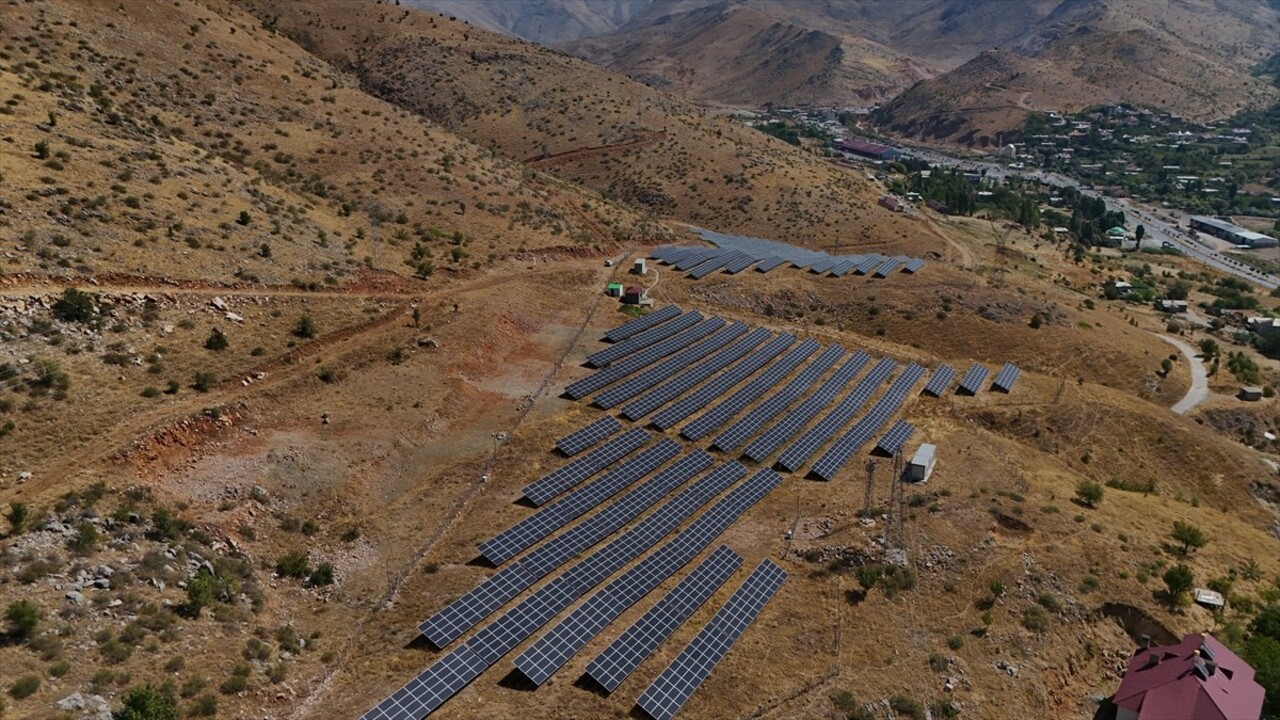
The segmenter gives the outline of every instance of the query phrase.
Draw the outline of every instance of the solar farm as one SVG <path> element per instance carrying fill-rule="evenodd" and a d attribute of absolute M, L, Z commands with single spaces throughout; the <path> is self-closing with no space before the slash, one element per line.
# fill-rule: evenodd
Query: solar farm
<path fill-rule="evenodd" d="M 698 229 L 699 236 L 717 247 L 667 245 L 654 249 L 649 256 L 695 280 L 720 272 L 733 276 L 754 266 L 755 272 L 766 273 L 783 266 L 804 270 L 812 274 L 834 278 L 855 275 L 885 278 L 896 272 L 913 274 L 924 268 L 926 260 L 903 255 L 889 256 L 874 254 L 834 255 L 772 240 L 720 233 Z"/>
<path fill-rule="evenodd" d="M 421 637 L 443 653 L 430 666 L 363 715 L 364 720 L 410 720 L 431 715 L 490 668 L 502 665 L 536 692 L 611 627 L 613 640 L 585 661 L 576 684 L 658 720 L 675 717 L 776 595 L 786 596 L 787 572 L 767 558 L 749 569 L 741 553 L 719 541 L 729 528 L 785 482 L 832 482 L 861 471 L 849 462 L 863 452 L 899 458 L 917 430 L 899 416 L 914 403 L 982 392 L 989 370 L 975 363 L 952 392 L 955 371 L 946 365 L 929 368 L 720 318 L 668 305 L 607 331 L 604 348 L 586 355 L 590 374 L 565 386 L 563 396 L 598 416 L 554 441 L 559 466 L 522 487 L 520 501 L 530 509 L 523 519 L 477 544 L 478 560 L 496 571 L 419 623 Z M 652 681 L 635 696 L 615 697 L 628 679 L 706 605 L 716 610 L 666 666 L 652 668 Z M 1006 363 L 990 387 L 1002 393 L 1014 391 L 1019 368 Z M 653 594 L 659 594 L 629 626 L 618 620 Z M 676 582 L 666 593 L 653 593 L 669 580 Z"/>

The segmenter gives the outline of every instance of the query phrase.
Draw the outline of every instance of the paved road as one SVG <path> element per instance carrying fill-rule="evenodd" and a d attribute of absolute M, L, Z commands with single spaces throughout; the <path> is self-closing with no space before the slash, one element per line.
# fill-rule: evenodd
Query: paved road
<path fill-rule="evenodd" d="M 1191 373 L 1191 386 L 1182 399 L 1172 406 L 1172 411 L 1178 414 L 1185 414 L 1208 398 L 1209 391 L 1207 370 L 1197 356 L 1196 350 L 1189 344 L 1184 341 L 1169 336 L 1153 333 L 1161 339 L 1177 348 L 1188 362 Z"/>
<path fill-rule="evenodd" d="M 1192 231 L 1178 226 L 1177 222 L 1160 217 L 1155 209 L 1138 205 L 1126 199 L 1105 197 L 1104 201 L 1109 210 L 1119 212 L 1145 226 L 1144 247 L 1160 248 L 1166 242 L 1191 257 L 1218 270 L 1231 274 L 1270 289 L 1280 286 L 1280 277 L 1260 272 L 1220 252 L 1216 245 L 1199 237 Z M 1034 169 L 1011 169 L 1001 164 L 953 158 L 933 150 L 906 147 L 903 153 L 931 163 L 959 168 L 969 172 L 985 172 L 988 176 L 1002 179 L 1011 175 L 1045 183 L 1057 187 L 1072 187 L 1089 197 L 1101 197 L 1096 191 L 1082 187 L 1078 182 L 1061 174 Z"/>

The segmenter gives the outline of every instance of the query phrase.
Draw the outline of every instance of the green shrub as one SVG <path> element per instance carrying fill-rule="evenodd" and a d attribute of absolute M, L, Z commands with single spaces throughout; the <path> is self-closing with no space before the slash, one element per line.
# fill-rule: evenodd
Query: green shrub
<path fill-rule="evenodd" d="M 225 695 L 233 695 L 244 691 L 247 687 L 247 677 L 243 675 L 233 674 L 224 681 L 219 687 L 219 691 Z"/>
<path fill-rule="evenodd" d="M 39 677 L 34 675 L 28 675 L 15 680 L 9 688 L 9 694 L 16 699 L 23 699 L 35 693 L 39 689 L 41 682 Z"/>
<path fill-rule="evenodd" d="M 94 525 L 87 521 L 79 523 L 75 535 L 67 543 L 68 548 L 81 555 L 88 555 L 93 553 L 101 539 L 101 535 Z"/>
<path fill-rule="evenodd" d="M 278 575 L 285 577 L 291 577 L 302 578 L 307 577 L 310 573 L 310 569 L 307 558 L 306 553 L 291 552 L 279 558 L 276 564 L 276 571 Z"/>
<path fill-rule="evenodd" d="M 316 326 L 310 315 L 304 314 L 297 322 L 293 330 L 293 334 L 300 338 L 309 339 L 315 337 L 316 333 Z"/>
<path fill-rule="evenodd" d="M 193 704 L 187 715 L 199 717 L 215 717 L 217 713 L 218 703 L 216 696 L 210 694 L 206 694 L 200 698 Z"/>
<path fill-rule="evenodd" d="M 334 569 L 331 563 L 325 562 L 320 564 L 309 574 L 308 581 L 311 586 L 327 586 L 334 583 Z"/>
<path fill-rule="evenodd" d="M 211 333 L 207 338 L 204 344 L 205 349 L 213 351 L 220 351 L 229 347 L 229 341 L 223 332 L 219 328 L 214 328 Z"/>
<path fill-rule="evenodd" d="M 197 371 L 193 377 L 192 387 L 199 392 L 208 392 L 216 383 L 216 377 L 213 373 L 206 371 Z"/>
<path fill-rule="evenodd" d="M 964 638 L 959 635 L 952 635 L 947 640 L 947 644 L 948 648 L 954 651 L 961 649 L 964 644 Z"/>
<path fill-rule="evenodd" d="M 922 720 L 925 716 L 925 710 L 923 705 L 918 701 L 906 695 L 899 694 L 894 696 L 890 700 L 890 707 L 898 714 L 914 720 Z"/>
<path fill-rule="evenodd" d="M 61 660 L 52 664 L 48 671 L 51 677 L 60 678 L 67 674 L 71 668 L 71 663 L 66 660 Z"/>
<path fill-rule="evenodd" d="M 172 694 L 161 689 L 147 684 L 142 686 L 130 689 L 125 695 L 123 700 L 122 709 L 112 715 L 113 720 L 178 720 L 179 716 Z"/>
<path fill-rule="evenodd" d="M 931 653 L 928 659 L 928 666 L 935 672 L 944 672 L 949 666 L 949 661 L 945 656 L 937 653 Z"/>
<path fill-rule="evenodd" d="M 76 288 L 66 288 L 52 307 L 52 313 L 56 319 L 68 322 L 87 323 L 94 319 L 96 310 L 94 297 Z"/>
<path fill-rule="evenodd" d="M 6 611 L 6 618 L 9 624 L 11 637 L 27 643 L 33 639 L 40 620 L 40 608 L 31 600 L 19 600 L 10 604 Z"/>
<path fill-rule="evenodd" d="M 1024 609 L 1022 616 L 1022 623 L 1025 628 L 1033 632 L 1042 633 L 1048 628 L 1049 619 L 1047 614 L 1041 606 L 1037 605 L 1033 605 Z"/>

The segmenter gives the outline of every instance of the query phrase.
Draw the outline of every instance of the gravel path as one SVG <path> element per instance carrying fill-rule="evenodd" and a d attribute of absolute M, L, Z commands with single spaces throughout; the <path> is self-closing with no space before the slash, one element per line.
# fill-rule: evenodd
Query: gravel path
<path fill-rule="evenodd" d="M 1207 399 L 1209 392 L 1207 371 L 1203 364 L 1197 356 L 1196 350 L 1189 344 L 1184 341 L 1164 335 L 1155 334 L 1161 339 L 1177 348 L 1188 361 L 1191 373 L 1191 386 L 1182 399 L 1172 406 L 1173 413 L 1185 414 Z"/>

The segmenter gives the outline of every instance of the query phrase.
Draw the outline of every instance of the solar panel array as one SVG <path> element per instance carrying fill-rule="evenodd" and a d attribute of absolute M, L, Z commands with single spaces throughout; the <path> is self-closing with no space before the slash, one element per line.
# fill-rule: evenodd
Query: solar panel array
<path fill-rule="evenodd" d="M 1019 378 L 1021 373 L 1020 369 L 1015 365 L 1007 362 L 998 373 L 993 382 L 994 387 L 999 390 L 1008 393 Z"/>
<path fill-rule="evenodd" d="M 846 353 L 842 348 L 832 345 L 825 350 L 780 391 L 768 398 L 749 413 L 731 425 L 713 439 L 712 448 L 722 451 L 729 451 L 738 447 L 755 433 L 764 425 L 805 394 L 818 379 Z"/>
<path fill-rule="evenodd" d="M 541 505 L 560 494 L 584 481 L 645 444 L 649 438 L 648 433 L 638 428 L 633 428 L 584 455 L 573 460 L 522 489 L 523 496 L 536 505 Z"/>
<path fill-rule="evenodd" d="M 556 441 L 556 449 L 565 456 L 570 457 L 617 433 L 622 429 L 622 425 L 616 418 L 605 416 Z"/>
<path fill-rule="evenodd" d="M 681 431 L 681 436 L 688 440 L 698 440 L 722 425 L 768 391 L 777 387 L 780 382 L 821 347 L 819 343 L 812 339 L 807 339 L 790 351 L 780 360 L 771 364 L 756 378 L 724 400 L 685 426 Z M 666 428 L 655 417 L 655 424 L 662 429 Z"/>
<path fill-rule="evenodd" d="M 618 466 L 598 479 L 527 517 L 511 527 L 479 545 L 481 556 L 495 565 L 499 565 L 595 507 L 679 454 L 681 446 L 669 438 L 662 438 L 659 442 Z"/>
<path fill-rule="evenodd" d="M 892 383 L 873 408 L 855 423 L 853 427 L 836 441 L 812 466 L 810 474 L 820 479 L 831 480 L 853 454 L 863 447 L 898 410 L 908 397 L 912 389 L 925 373 L 925 369 L 913 363 L 907 366 Z"/>
<path fill-rule="evenodd" d="M 722 396 L 730 389 L 773 360 L 796 341 L 794 336 L 784 333 L 757 349 L 725 372 L 718 375 L 711 381 L 695 392 L 685 397 L 655 415 L 651 422 L 655 426 L 664 430 L 703 408 L 713 400 Z"/>
<path fill-rule="evenodd" d="M 962 379 L 960 383 L 960 390 L 971 395 L 976 395 L 981 389 L 983 383 L 988 375 L 988 370 L 984 367 L 976 363 L 971 366 Z"/>
<path fill-rule="evenodd" d="M 944 364 L 936 368 L 925 387 L 923 392 L 936 397 L 941 397 L 945 392 L 956 375 L 954 369 L 949 366 Z"/>
<path fill-rule="evenodd" d="M 694 639 L 640 696 L 636 704 L 656 720 L 671 720 L 703 682 L 785 581 L 788 574 L 770 560 L 764 560 Z"/>
<path fill-rule="evenodd" d="M 585 673 L 611 693 L 715 592 L 743 563 L 742 557 L 722 545 L 697 567 L 600 654 L 588 664 Z"/>
<path fill-rule="evenodd" d="M 681 314 L 674 318 L 657 326 L 636 334 L 626 339 L 587 356 L 586 363 L 588 367 L 600 368 L 687 329 L 695 325 L 704 319 L 700 313 L 694 311 Z"/>
<path fill-rule="evenodd" d="M 756 238 L 719 233 L 703 229 L 696 229 L 703 239 L 714 244 L 716 248 L 696 246 L 663 246 L 653 250 L 650 257 L 688 273 L 690 278 L 699 279 L 721 270 L 729 274 L 735 274 L 755 264 L 758 271 L 767 272 L 786 264 L 818 274 L 829 274 L 833 277 L 841 277 L 854 270 L 863 275 L 877 268 L 876 277 L 885 277 L 902 265 L 905 272 L 915 273 L 924 267 L 925 261 L 904 256 L 890 257 L 878 254 L 834 255 L 779 242 Z"/>
<path fill-rule="evenodd" d="M 745 323 L 735 321 L 709 337 L 642 371 L 628 377 L 622 382 L 597 395 L 594 399 L 596 405 L 605 409 L 611 408 L 650 388 L 723 347 L 748 331 Z"/>
<path fill-rule="evenodd" d="M 419 630 L 438 648 L 444 647 L 508 601 L 571 558 L 625 525 L 677 487 L 713 464 L 711 455 L 700 449 L 685 455 L 595 515 L 535 549 L 517 563 L 500 571 L 419 625 Z"/>
<path fill-rule="evenodd" d="M 622 414 L 627 420 L 636 421 L 687 392 L 697 385 L 749 353 L 766 340 L 772 334 L 764 328 L 758 328 L 734 342 L 726 348 L 694 366 L 688 368 L 661 385 L 636 398 L 623 407 Z"/>
<path fill-rule="evenodd" d="M 912 425 L 902 420 L 897 420 L 877 443 L 875 449 L 892 456 L 898 453 L 902 446 L 916 430 Z"/>
<path fill-rule="evenodd" d="M 856 352 L 811 395 L 779 422 L 771 427 L 750 443 L 743 451 L 743 455 L 756 462 L 761 462 L 779 448 L 792 436 L 802 428 L 838 395 L 870 360 L 870 356 L 860 350 Z"/>
<path fill-rule="evenodd" d="M 869 400 L 876 390 L 890 375 L 897 364 L 888 358 L 882 358 L 834 408 L 821 420 L 802 435 L 779 456 L 778 464 L 787 471 L 794 472 L 835 435 L 838 430 L 853 419 L 860 408 Z"/>
<path fill-rule="evenodd" d="M 690 562 L 763 494 L 744 491 L 735 498 L 732 492 L 720 503 L 649 556 L 609 584 L 563 619 L 560 623 L 516 659 L 515 664 L 529 679 L 540 685 L 546 680 L 600 631 L 666 579 Z M 758 471 L 742 488 L 751 488 L 755 482 L 774 487 L 781 481 L 770 469 Z"/>
<path fill-rule="evenodd" d="M 682 312 L 676 305 L 668 305 L 660 309 L 626 322 L 606 332 L 603 338 L 609 342 L 617 342 L 628 338 L 667 320 L 674 318 Z"/>
<path fill-rule="evenodd" d="M 361 720 L 418 720 L 438 708 L 446 700 L 464 687 L 489 666 L 469 648 L 461 647 L 450 653 L 395 693 L 361 716 Z"/>
<path fill-rule="evenodd" d="M 668 338 L 635 353 L 567 386 L 564 394 L 575 400 L 578 400 L 625 377 L 659 360 L 724 327 L 725 321 L 719 318 L 711 318 L 702 321 L 687 330 Z"/>

